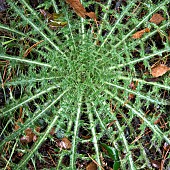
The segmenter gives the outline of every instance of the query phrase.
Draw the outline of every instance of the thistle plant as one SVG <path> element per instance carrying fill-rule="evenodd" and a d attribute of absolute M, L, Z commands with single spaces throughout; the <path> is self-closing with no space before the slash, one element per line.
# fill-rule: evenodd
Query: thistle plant
<path fill-rule="evenodd" d="M 57 25 L 55 29 L 51 29 L 47 20 L 40 13 L 39 8 L 33 9 L 26 0 L 15 1 L 7 0 L 9 8 L 5 15 L 10 16 L 10 20 L 0 24 L 1 40 L 0 58 L 1 78 L 1 97 L 4 101 L 0 111 L 0 146 L 1 154 L 0 159 L 2 163 L 1 168 L 22 169 L 30 169 L 30 165 L 35 169 L 39 169 L 39 163 L 43 164 L 48 169 L 47 162 L 52 160 L 50 168 L 61 169 L 84 169 L 93 160 L 99 170 L 110 167 L 116 169 L 153 169 L 153 161 L 161 162 L 161 167 L 169 167 L 168 161 L 169 157 L 165 160 L 163 156 L 165 145 L 170 145 L 169 132 L 169 104 L 170 79 L 168 73 L 156 78 L 151 75 L 152 65 L 159 62 L 169 64 L 170 47 L 167 30 L 170 22 L 168 8 L 170 4 L 168 0 L 156 1 L 152 0 L 142 1 L 132 0 L 123 1 L 120 6 L 115 8 L 116 3 L 110 0 L 104 1 L 85 1 L 81 2 L 86 9 L 93 10 L 97 17 L 97 21 L 87 18 L 78 17 L 65 1 L 56 2 L 53 0 L 49 3 L 45 1 L 41 6 L 48 4 L 48 10 L 61 15 L 57 22 L 68 23 L 63 26 Z M 155 13 L 160 13 L 165 19 L 158 25 L 149 21 Z M 36 137 L 30 143 L 24 138 L 27 143 L 23 144 L 22 140 L 29 128 Z M 149 32 L 145 33 L 138 39 L 131 38 L 136 32 L 149 27 Z M 61 147 L 61 141 L 65 138 L 72 144 L 70 148 Z M 52 146 L 53 150 L 47 149 L 43 153 L 43 146 Z M 35 129 L 40 126 L 39 132 Z M 50 134 L 53 129 L 54 133 Z"/>

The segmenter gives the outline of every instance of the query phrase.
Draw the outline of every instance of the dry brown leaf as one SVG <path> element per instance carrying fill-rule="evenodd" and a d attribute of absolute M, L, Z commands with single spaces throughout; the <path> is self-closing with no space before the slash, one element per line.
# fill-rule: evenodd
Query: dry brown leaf
<path fill-rule="evenodd" d="M 158 118 L 158 119 L 154 121 L 154 123 L 155 125 L 159 123 L 160 123 L 161 119 L 162 118 Z"/>
<path fill-rule="evenodd" d="M 138 86 L 138 82 L 131 81 L 130 85 L 129 86 L 132 90 L 136 90 L 137 84 Z M 131 93 L 128 95 L 128 100 L 130 101 L 135 98 L 135 95 Z"/>
<path fill-rule="evenodd" d="M 151 17 L 150 22 L 152 22 L 158 25 L 160 23 L 164 20 L 166 19 L 164 18 L 160 15 L 161 14 L 156 13 Z"/>
<path fill-rule="evenodd" d="M 145 28 L 145 29 L 139 31 L 134 34 L 133 34 L 132 38 L 134 39 L 138 39 L 141 38 L 144 33 L 150 32 L 150 29 L 149 28 Z"/>
<path fill-rule="evenodd" d="M 34 143 L 37 139 L 37 137 L 33 132 L 31 128 L 27 128 L 25 131 L 26 136 L 24 136 L 20 138 L 20 142 L 24 145 L 29 143 L 33 141 Z"/>
<path fill-rule="evenodd" d="M 151 163 L 154 168 L 159 169 L 160 169 L 161 165 L 161 163 L 160 162 L 155 160 L 151 160 Z"/>
<path fill-rule="evenodd" d="M 151 73 L 153 77 L 159 77 L 163 75 L 168 71 L 170 70 L 170 67 L 165 66 L 167 65 L 162 64 L 158 64 L 158 65 L 151 67 Z"/>
<path fill-rule="evenodd" d="M 39 133 L 41 129 L 42 128 L 38 126 L 35 128 L 36 132 L 38 132 Z"/>
<path fill-rule="evenodd" d="M 87 165 L 86 170 L 97 170 L 97 166 L 94 162 L 91 162 Z"/>
<path fill-rule="evenodd" d="M 66 0 L 66 1 L 73 9 L 76 13 L 78 15 L 83 18 L 85 18 L 87 16 L 95 20 L 97 20 L 97 18 L 94 12 L 87 12 L 86 10 L 80 2 L 79 0 Z"/>
<path fill-rule="evenodd" d="M 26 136 L 28 140 L 28 143 L 33 141 L 34 135 L 35 135 L 32 130 L 31 128 L 27 128 L 25 131 Z"/>
<path fill-rule="evenodd" d="M 129 86 L 132 90 L 136 90 L 136 89 L 138 82 L 134 83 L 136 82 L 132 81 L 131 82 Z"/>
<path fill-rule="evenodd" d="M 61 149 L 71 149 L 72 145 L 70 141 L 69 142 L 68 138 L 65 137 L 61 139 L 63 140 L 59 142 L 58 145 Z"/>
<path fill-rule="evenodd" d="M 163 148 L 166 152 L 167 151 L 170 149 L 170 145 L 166 142 L 165 141 Z"/>
<path fill-rule="evenodd" d="M 97 20 L 97 18 L 94 12 L 89 12 L 87 13 L 86 14 L 86 15 L 94 20 Z"/>
<path fill-rule="evenodd" d="M 57 128 L 53 127 L 50 132 L 51 135 L 54 135 L 56 130 L 56 129 Z"/>
<path fill-rule="evenodd" d="M 134 99 L 135 99 L 135 95 L 131 93 L 128 95 L 128 100 L 130 101 Z"/>
<path fill-rule="evenodd" d="M 23 124 L 23 119 L 21 118 L 19 118 L 14 126 L 14 129 L 15 131 L 19 129 L 21 127 L 17 124 L 19 123 Z"/>
<path fill-rule="evenodd" d="M 28 140 L 30 140 L 26 138 L 28 137 L 24 136 L 20 138 L 20 142 L 24 145 L 28 144 Z"/>

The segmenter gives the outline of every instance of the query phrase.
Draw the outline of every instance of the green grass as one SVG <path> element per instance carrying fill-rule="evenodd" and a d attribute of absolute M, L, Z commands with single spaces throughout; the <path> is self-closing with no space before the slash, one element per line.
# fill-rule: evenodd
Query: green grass
<path fill-rule="evenodd" d="M 63 14 L 62 22 L 66 21 L 67 25 L 54 31 L 49 28 L 47 23 L 38 10 L 33 9 L 25 0 L 15 2 L 7 0 L 9 7 L 7 13 L 9 20 L 4 23 L 0 22 L 0 32 L 6 36 L 1 38 L 3 45 L 0 46 L 0 60 L 10 61 L 8 65 L 0 65 L 1 71 L 1 81 L 5 103 L 1 108 L 0 113 L 1 128 L 0 135 L 3 139 L 0 143 L 1 155 L 0 159 L 3 163 L 1 168 L 26 169 L 31 165 L 34 169 L 38 169 L 38 161 L 45 163 L 46 157 L 41 149 L 45 143 L 52 144 L 54 151 L 52 155 L 58 169 L 77 169 L 81 163 L 85 162 L 84 169 L 91 160 L 88 154 L 97 162 L 99 170 L 103 165 L 102 157 L 114 169 L 138 169 L 153 169 L 152 160 L 160 162 L 162 158 L 164 143 L 170 144 L 169 133 L 170 133 L 168 120 L 170 81 L 169 72 L 154 81 L 150 75 L 151 65 L 158 61 L 169 62 L 170 49 L 167 31 L 169 27 L 169 13 L 168 8 L 170 4 L 168 0 L 158 1 L 147 1 L 139 2 L 135 0 L 126 1 L 117 12 L 114 8 L 115 3 L 110 0 L 98 2 L 94 1 L 82 2 L 85 7 L 92 7 L 99 20 L 98 28 L 93 20 L 80 18 L 74 12 L 64 1 L 59 1 L 56 5 L 55 0 L 51 2 L 50 9 Z M 25 135 L 24 130 L 30 127 L 37 134 L 38 140 L 27 145 L 21 143 L 20 138 Z M 53 145 L 63 137 L 67 137 L 72 145 L 71 149 L 62 149 Z M 152 15 L 157 12 L 161 13 L 165 19 L 159 25 L 149 22 Z M 140 39 L 135 40 L 131 37 L 136 31 L 149 27 L 150 32 L 143 35 Z M 27 57 L 23 58 L 25 51 L 32 45 L 42 40 L 45 40 L 35 47 Z M 23 120 L 18 131 L 14 129 L 16 122 L 21 116 Z M 166 124 L 153 124 L 160 116 Z M 137 85 L 135 91 L 129 87 L 132 81 Z M 38 133 L 34 130 L 38 125 L 43 130 Z M 51 137 L 50 132 L 54 126 L 56 134 Z M 130 94 L 136 97 L 132 100 L 127 100 Z M 18 153 L 22 154 L 17 163 L 16 157 Z M 66 156 L 69 163 L 62 163 Z M 168 168 L 168 158 L 164 165 Z M 104 152 L 103 145 L 109 153 Z M 82 135 L 90 137 L 86 140 Z M 146 48 L 151 49 L 147 53 Z M 158 41 L 155 37 L 160 37 Z M 11 41 L 6 37 L 10 37 Z M 9 79 L 5 80 L 11 75 Z"/>

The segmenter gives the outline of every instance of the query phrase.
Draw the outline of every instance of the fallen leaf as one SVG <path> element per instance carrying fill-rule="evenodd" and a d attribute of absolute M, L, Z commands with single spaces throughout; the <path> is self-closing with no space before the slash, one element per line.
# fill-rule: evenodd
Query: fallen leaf
<path fill-rule="evenodd" d="M 33 132 L 31 128 L 27 128 L 25 131 L 25 133 L 26 135 L 20 138 L 20 142 L 24 145 L 29 143 L 33 141 L 34 143 L 37 139 L 37 137 Z"/>
<path fill-rule="evenodd" d="M 86 14 L 86 15 L 94 20 L 97 20 L 97 18 L 94 12 L 89 12 L 87 13 Z"/>
<path fill-rule="evenodd" d="M 29 140 L 27 136 L 24 136 L 20 138 L 20 142 L 24 145 L 28 144 L 28 140 Z"/>
<path fill-rule="evenodd" d="M 158 118 L 158 119 L 154 121 L 154 123 L 155 125 L 159 123 L 160 123 L 161 119 L 162 118 Z"/>
<path fill-rule="evenodd" d="M 31 128 L 27 128 L 25 131 L 26 136 L 28 143 L 32 142 L 35 134 L 33 133 Z"/>
<path fill-rule="evenodd" d="M 34 135 L 32 141 L 35 142 L 36 142 L 38 138 L 37 137 L 34 133 Z"/>
<path fill-rule="evenodd" d="M 39 133 L 41 129 L 42 128 L 38 126 L 35 128 L 36 132 L 38 132 Z"/>
<path fill-rule="evenodd" d="M 85 18 L 87 16 L 95 20 L 97 20 L 97 18 L 94 12 L 87 12 L 86 10 L 80 2 L 79 0 L 66 0 L 67 3 L 72 7 L 76 14 L 83 18 Z"/>
<path fill-rule="evenodd" d="M 97 166 L 94 162 L 91 162 L 87 165 L 86 170 L 97 170 Z"/>
<path fill-rule="evenodd" d="M 71 149 L 72 145 L 71 143 L 68 139 L 68 138 L 65 137 L 63 138 L 62 139 L 58 144 L 58 146 L 62 149 Z"/>
<path fill-rule="evenodd" d="M 150 29 L 149 28 L 145 28 L 145 29 L 139 31 L 134 34 L 133 34 L 132 38 L 134 39 L 138 39 L 141 38 L 144 33 L 146 33 L 150 32 Z"/>
<path fill-rule="evenodd" d="M 155 160 L 151 160 L 151 163 L 154 168 L 160 169 L 161 165 L 161 163 L 160 162 Z"/>
<path fill-rule="evenodd" d="M 132 81 L 129 86 L 132 90 L 136 90 L 136 88 L 138 84 L 138 82 L 136 82 L 136 83 Z M 128 95 L 128 100 L 130 101 L 135 98 L 135 95 L 131 93 Z"/>
<path fill-rule="evenodd" d="M 55 127 L 53 127 L 50 132 L 51 135 L 54 135 L 56 130 Z"/>
<path fill-rule="evenodd" d="M 128 95 L 128 100 L 130 101 L 134 99 L 135 97 L 135 95 L 131 93 Z"/>
<path fill-rule="evenodd" d="M 165 141 L 163 148 L 166 152 L 167 151 L 170 149 L 170 145 L 166 142 Z"/>
<path fill-rule="evenodd" d="M 159 77 L 163 75 L 168 71 L 170 70 L 170 67 L 165 66 L 167 65 L 162 64 L 158 64 L 158 65 L 151 67 L 151 73 L 153 77 Z"/>
<path fill-rule="evenodd" d="M 137 87 L 138 82 L 134 83 L 136 82 L 132 81 L 131 82 L 129 86 L 132 90 L 136 90 L 136 85 Z"/>
<path fill-rule="evenodd" d="M 17 124 L 19 123 L 23 124 L 23 119 L 21 118 L 19 118 L 14 126 L 14 129 L 15 131 L 19 129 L 21 127 Z"/>
<path fill-rule="evenodd" d="M 164 20 L 166 19 L 162 17 L 161 14 L 156 13 L 151 17 L 150 22 L 154 23 L 158 25 L 160 23 Z"/>
<path fill-rule="evenodd" d="M 40 9 L 40 12 L 44 17 L 47 21 L 50 28 L 54 30 L 55 30 L 60 27 L 63 27 L 67 25 L 67 22 L 65 22 L 61 21 L 60 16 L 61 18 L 62 14 L 53 13 L 51 14 L 47 11 L 43 9 Z"/>

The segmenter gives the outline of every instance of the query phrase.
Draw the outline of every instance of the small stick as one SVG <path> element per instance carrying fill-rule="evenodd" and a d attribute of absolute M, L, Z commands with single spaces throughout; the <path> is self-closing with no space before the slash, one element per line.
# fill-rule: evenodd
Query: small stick
<path fill-rule="evenodd" d="M 160 170 L 163 170 L 164 164 L 165 161 L 170 149 L 170 146 L 167 151 L 163 157 L 163 160 L 161 162 L 161 166 Z"/>
<path fill-rule="evenodd" d="M 98 166 L 103 170 L 105 169 L 100 165 L 87 153 L 91 160 Z"/>
<path fill-rule="evenodd" d="M 55 166 L 57 166 L 52 157 L 50 153 L 47 151 L 47 152 L 50 157 L 50 158 Z"/>

